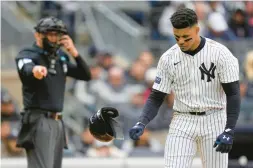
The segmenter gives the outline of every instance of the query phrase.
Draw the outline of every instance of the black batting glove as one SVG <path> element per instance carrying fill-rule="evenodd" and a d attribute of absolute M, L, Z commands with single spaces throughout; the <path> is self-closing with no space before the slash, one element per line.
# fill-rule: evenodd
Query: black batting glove
<path fill-rule="evenodd" d="M 217 147 L 216 150 L 218 152 L 225 153 L 229 153 L 231 151 L 233 143 L 234 135 L 234 131 L 230 129 L 226 129 L 223 133 L 218 136 L 213 146 L 214 148 Z"/>
<path fill-rule="evenodd" d="M 139 122 L 137 123 L 136 124 L 136 125 L 130 129 L 129 134 L 130 138 L 133 140 L 139 140 L 139 137 L 143 134 L 145 127 L 145 125 L 143 123 Z"/>

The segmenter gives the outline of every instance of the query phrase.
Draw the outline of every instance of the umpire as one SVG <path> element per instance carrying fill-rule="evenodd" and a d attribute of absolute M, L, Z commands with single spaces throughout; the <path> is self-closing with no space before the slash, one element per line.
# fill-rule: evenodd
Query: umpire
<path fill-rule="evenodd" d="M 26 149 L 28 164 L 28 168 L 60 168 L 62 163 L 63 147 L 67 148 L 64 126 L 62 119 L 62 115 L 66 78 L 68 76 L 81 80 L 89 81 L 91 77 L 89 68 L 78 52 L 71 39 L 68 35 L 66 27 L 62 21 L 53 17 L 48 17 L 40 20 L 36 26 L 34 35 L 36 41 L 31 47 L 25 48 L 20 51 L 15 59 L 19 76 L 22 84 L 24 110 L 22 113 L 22 123 L 17 142 L 17 146 Z M 76 64 L 70 63 L 68 55 L 73 56 Z"/>

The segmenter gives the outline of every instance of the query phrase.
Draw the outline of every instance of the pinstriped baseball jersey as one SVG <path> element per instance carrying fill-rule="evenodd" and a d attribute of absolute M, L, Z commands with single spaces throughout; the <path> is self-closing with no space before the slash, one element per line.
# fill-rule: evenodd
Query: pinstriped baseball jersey
<path fill-rule="evenodd" d="M 175 96 L 174 107 L 172 108 L 176 111 L 185 112 L 198 112 L 207 111 L 213 109 L 224 109 L 226 106 L 226 96 L 220 83 L 227 83 L 239 80 L 239 67 L 237 58 L 223 45 L 210 39 L 206 38 L 205 46 L 197 53 L 193 56 L 181 51 L 177 43 L 173 46 L 162 55 L 159 61 L 157 69 L 157 76 L 153 88 L 162 92 L 167 93 L 174 92 Z"/>

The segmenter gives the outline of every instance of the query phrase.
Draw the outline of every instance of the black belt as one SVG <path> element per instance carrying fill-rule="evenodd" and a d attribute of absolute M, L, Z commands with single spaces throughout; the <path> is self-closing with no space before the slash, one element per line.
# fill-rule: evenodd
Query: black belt
<path fill-rule="evenodd" d="M 45 116 L 51 118 L 55 120 L 61 120 L 62 118 L 62 113 L 50 112 L 44 113 L 47 115 Z"/>
<path fill-rule="evenodd" d="M 36 113 L 40 113 L 45 115 L 47 118 L 51 118 L 55 120 L 61 120 L 62 118 L 62 113 L 58 112 L 53 112 L 45 110 L 39 109 L 28 109 L 29 112 L 30 110 L 32 114 Z"/>
<path fill-rule="evenodd" d="M 189 112 L 189 114 L 194 115 L 206 115 L 206 112 Z"/>

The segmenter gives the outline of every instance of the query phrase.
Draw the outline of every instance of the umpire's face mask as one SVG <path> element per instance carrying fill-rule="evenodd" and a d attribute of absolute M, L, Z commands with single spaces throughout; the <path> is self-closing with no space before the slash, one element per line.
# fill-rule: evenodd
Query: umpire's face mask
<path fill-rule="evenodd" d="M 43 49 L 49 53 L 51 54 L 55 54 L 56 52 L 60 47 L 59 43 L 58 45 L 56 41 L 55 43 L 49 41 L 47 37 L 44 37 L 42 40 L 43 45 Z"/>
<path fill-rule="evenodd" d="M 59 41 L 62 35 L 60 33 L 54 32 L 47 32 L 49 33 L 45 34 L 43 40 L 42 38 L 43 49 L 47 51 L 48 52 L 50 53 L 48 54 L 55 54 L 60 47 L 61 45 L 60 46 Z"/>

